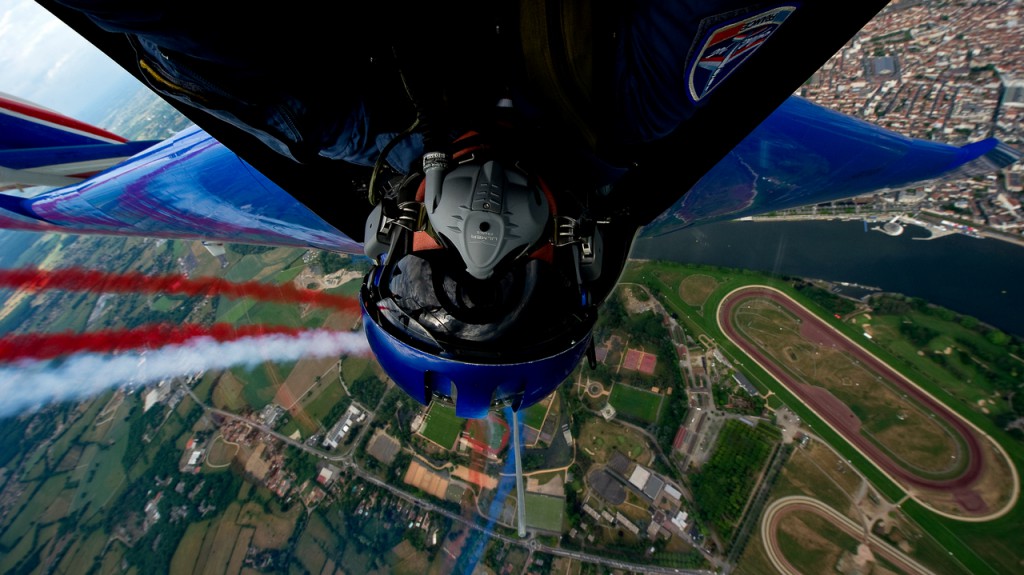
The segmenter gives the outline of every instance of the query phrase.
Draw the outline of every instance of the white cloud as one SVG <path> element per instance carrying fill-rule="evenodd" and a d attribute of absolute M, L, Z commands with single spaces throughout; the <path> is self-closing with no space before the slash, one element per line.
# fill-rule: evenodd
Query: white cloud
<path fill-rule="evenodd" d="M 103 95 L 109 86 L 126 81 L 130 76 L 109 58 L 49 12 L 32 0 L 0 0 L 0 91 L 53 109 L 71 116 L 75 116 Z"/>

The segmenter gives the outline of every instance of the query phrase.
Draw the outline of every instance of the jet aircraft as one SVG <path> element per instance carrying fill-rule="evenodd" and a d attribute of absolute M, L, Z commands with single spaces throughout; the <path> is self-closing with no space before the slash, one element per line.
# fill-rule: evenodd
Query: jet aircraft
<path fill-rule="evenodd" d="M 1000 169 L 1018 160 L 1021 154 L 993 138 L 958 147 L 906 137 L 812 104 L 796 95 L 802 83 L 885 5 L 886 1 L 771 4 L 750 1 L 615 3 L 608 7 L 527 0 L 478 5 L 460 1 L 441 7 L 351 8 L 347 14 L 239 13 L 222 22 L 191 2 L 101 8 L 90 2 L 39 0 L 46 7 L 196 123 L 165 142 L 130 142 L 11 98 L 0 98 L 0 175 L 9 185 L 0 195 L 0 226 L 11 229 L 130 235 L 312 248 L 369 255 L 376 264 L 361 293 L 367 338 L 389 376 L 418 402 L 449 401 L 461 417 L 481 418 L 498 406 L 520 410 L 546 397 L 594 349 L 589 335 L 601 302 L 614 286 L 638 230 L 659 219 L 690 226 Z"/>

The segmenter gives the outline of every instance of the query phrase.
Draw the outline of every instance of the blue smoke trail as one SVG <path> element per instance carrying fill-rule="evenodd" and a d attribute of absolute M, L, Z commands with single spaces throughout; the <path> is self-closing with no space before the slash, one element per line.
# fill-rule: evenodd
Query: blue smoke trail
<path fill-rule="evenodd" d="M 490 539 L 489 531 L 494 527 L 496 517 L 500 517 L 506 499 L 509 493 L 515 489 L 515 460 L 512 446 L 510 441 L 510 447 L 507 453 L 505 464 L 487 514 L 487 522 L 484 528 L 486 532 L 473 531 L 468 542 L 455 567 L 455 572 L 468 574 L 473 572 L 479 562 Z M 511 428 L 514 420 L 511 408 L 507 406 L 504 410 L 506 420 Z M 522 429 L 520 429 L 520 436 L 522 436 Z"/>

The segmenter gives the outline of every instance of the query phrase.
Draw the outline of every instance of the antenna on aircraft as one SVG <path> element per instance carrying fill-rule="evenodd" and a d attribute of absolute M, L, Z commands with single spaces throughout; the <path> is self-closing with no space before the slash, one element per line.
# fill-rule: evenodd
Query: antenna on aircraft
<path fill-rule="evenodd" d="M 523 482 L 522 461 L 520 438 L 520 432 L 518 416 L 518 410 L 512 409 L 511 412 L 513 432 L 513 443 L 515 467 L 515 476 L 517 495 L 517 522 L 518 534 L 520 538 L 526 538 L 525 507 L 525 498 Z"/>

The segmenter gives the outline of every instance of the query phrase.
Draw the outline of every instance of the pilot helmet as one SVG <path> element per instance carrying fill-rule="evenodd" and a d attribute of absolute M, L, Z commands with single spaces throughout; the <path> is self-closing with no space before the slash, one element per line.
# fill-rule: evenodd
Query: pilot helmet
<path fill-rule="evenodd" d="M 377 263 L 364 278 L 360 296 L 365 331 L 371 349 L 389 378 L 423 405 L 437 400 L 454 406 L 457 417 L 485 418 L 490 410 L 506 406 L 521 410 L 545 398 L 570 375 L 586 353 L 593 357 L 592 330 L 597 317 L 597 301 L 592 299 L 590 282 L 601 273 L 600 231 L 580 223 L 586 218 L 579 209 L 558 211 L 559 202 L 543 180 L 504 157 L 477 153 L 466 156 L 424 155 L 424 176 L 414 196 L 407 181 L 394 198 L 382 200 L 368 219 L 364 243 L 367 255 Z"/>

